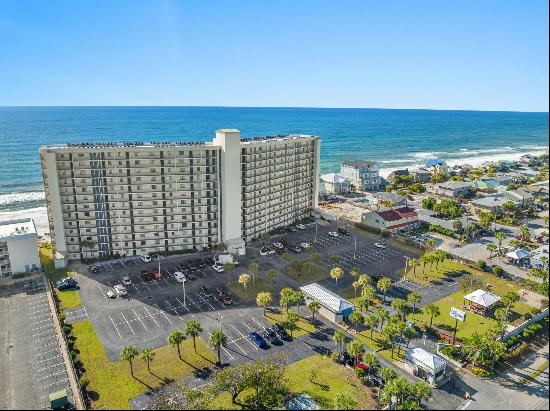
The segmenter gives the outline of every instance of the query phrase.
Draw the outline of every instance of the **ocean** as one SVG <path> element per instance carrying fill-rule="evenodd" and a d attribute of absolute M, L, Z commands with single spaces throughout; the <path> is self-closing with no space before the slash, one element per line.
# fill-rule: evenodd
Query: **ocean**
<path fill-rule="evenodd" d="M 337 171 L 343 159 L 365 159 L 377 161 L 387 174 L 391 169 L 415 166 L 432 157 L 445 159 L 450 163 L 478 161 L 482 159 L 506 159 L 526 153 L 539 153 L 548 149 L 549 118 L 546 113 L 411 110 L 365 109 L 271 108 L 186 107 L 0 107 L 0 211 L 20 210 L 44 205 L 43 185 L 38 150 L 41 145 L 101 141 L 210 141 L 218 128 L 238 128 L 244 137 L 292 133 L 314 134 L 321 137 L 321 172 Z"/>

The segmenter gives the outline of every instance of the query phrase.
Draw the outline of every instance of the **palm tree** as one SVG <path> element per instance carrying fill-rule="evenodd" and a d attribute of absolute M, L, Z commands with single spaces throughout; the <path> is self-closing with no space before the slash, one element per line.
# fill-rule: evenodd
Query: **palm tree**
<path fill-rule="evenodd" d="M 522 225 L 520 228 L 520 231 L 522 235 L 522 243 L 524 243 L 530 240 L 530 233 L 529 229 L 526 225 Z"/>
<path fill-rule="evenodd" d="M 256 302 L 259 307 L 263 307 L 263 314 L 265 317 L 266 313 L 266 307 L 270 305 L 272 302 L 272 297 L 271 293 L 267 292 L 261 292 L 259 293 L 258 293 L 256 298 Z"/>
<path fill-rule="evenodd" d="M 494 243 L 491 243 L 487 244 L 486 248 L 490 253 L 489 259 L 493 257 L 493 253 L 497 248 L 497 247 Z"/>
<path fill-rule="evenodd" d="M 355 339 L 355 340 L 350 341 L 347 346 L 347 351 L 350 355 L 351 356 L 356 357 L 356 356 L 364 351 L 364 346 L 360 341 Z"/>
<path fill-rule="evenodd" d="M 357 278 L 359 274 L 360 270 L 359 267 L 352 267 L 349 274 L 353 278 Z"/>
<path fill-rule="evenodd" d="M 235 264 L 230 263 L 227 263 L 223 264 L 224 271 L 227 273 L 228 280 L 228 284 L 232 283 L 231 282 L 231 274 L 236 268 Z"/>
<path fill-rule="evenodd" d="M 367 370 L 367 372 L 369 376 L 369 378 L 371 374 L 373 369 L 374 369 L 379 365 L 379 361 L 377 356 L 373 353 L 366 353 L 363 358 L 363 361 Z"/>
<path fill-rule="evenodd" d="M 288 311 L 286 317 L 285 324 L 285 328 L 286 328 L 290 331 L 290 335 L 292 338 L 293 332 L 297 327 L 297 324 L 299 320 L 299 315 L 292 311 Z"/>
<path fill-rule="evenodd" d="M 337 287 L 337 280 L 343 276 L 343 272 L 342 268 L 338 267 L 335 267 L 331 269 L 330 273 L 330 277 L 334 279 L 335 281 L 335 286 Z"/>
<path fill-rule="evenodd" d="M 354 323 L 356 330 L 359 323 L 363 323 L 364 319 L 364 315 L 357 311 L 353 311 L 350 315 L 348 319 L 353 323 Z"/>
<path fill-rule="evenodd" d="M 267 278 L 268 278 L 271 285 L 273 285 L 278 275 L 277 271 L 273 269 L 270 269 L 266 274 Z"/>
<path fill-rule="evenodd" d="M 133 360 L 139 353 L 136 347 L 132 345 L 129 345 L 124 347 L 120 353 L 120 358 L 121 360 L 125 360 L 129 362 L 130 371 L 132 377 L 134 376 L 133 371 Z"/>
<path fill-rule="evenodd" d="M 389 318 L 389 314 L 387 310 L 384 308 L 380 308 L 375 314 L 379 319 L 379 326 L 381 330 L 384 326 L 385 321 Z"/>
<path fill-rule="evenodd" d="M 370 337 L 372 340 L 372 336 L 374 328 L 377 327 L 380 320 L 376 314 L 372 314 L 364 317 L 364 326 L 370 329 Z"/>
<path fill-rule="evenodd" d="M 420 265 L 420 261 L 421 260 L 412 258 L 408 260 L 408 262 L 409 266 L 413 267 L 413 276 L 417 277 L 416 276 L 416 267 Z"/>
<path fill-rule="evenodd" d="M 153 360 L 156 354 L 152 348 L 146 348 L 141 352 L 140 357 L 146 362 L 148 371 L 150 372 L 150 364 Z"/>
<path fill-rule="evenodd" d="M 357 298 L 356 292 L 357 290 L 357 288 L 361 287 L 361 283 L 358 281 L 354 281 L 352 284 L 352 285 L 354 289 L 354 298 Z"/>
<path fill-rule="evenodd" d="M 413 383 L 412 387 L 412 395 L 416 404 L 419 410 L 421 408 L 421 402 L 424 400 L 429 400 L 432 396 L 432 389 L 426 383 L 422 382 L 418 382 L 414 384 Z"/>
<path fill-rule="evenodd" d="M 430 316 L 430 321 L 429 328 L 432 329 L 432 325 L 434 317 L 438 317 L 441 313 L 439 307 L 434 304 L 430 304 L 425 307 L 424 308 L 424 312 L 428 315 Z"/>
<path fill-rule="evenodd" d="M 415 292 L 411 292 L 411 293 L 407 295 L 407 302 L 412 305 L 412 307 L 413 319 L 414 319 L 416 307 L 417 303 L 418 305 L 422 300 L 422 299 L 419 293 Z"/>
<path fill-rule="evenodd" d="M 407 306 L 406 301 L 402 299 L 398 298 L 397 298 L 392 301 L 391 306 L 395 311 L 397 311 L 399 318 L 404 318 L 406 314 Z"/>
<path fill-rule="evenodd" d="M 280 305 L 286 307 L 286 309 L 287 313 L 289 309 L 293 302 L 295 297 L 294 294 L 294 290 L 290 288 L 283 288 L 280 292 Z"/>
<path fill-rule="evenodd" d="M 221 364 L 221 348 L 226 346 L 227 344 L 227 335 L 221 330 L 215 330 L 210 334 L 209 338 L 209 342 L 212 347 L 217 350 L 217 364 Z"/>
<path fill-rule="evenodd" d="M 506 235 L 501 231 L 496 231 L 495 234 L 495 236 L 498 241 L 498 251 L 499 255 L 501 254 L 502 242 L 506 239 Z"/>
<path fill-rule="evenodd" d="M 320 303 L 313 301 L 308 306 L 312 314 L 312 319 L 316 318 L 315 317 L 315 314 L 319 311 L 321 307 Z"/>
<path fill-rule="evenodd" d="M 341 260 L 340 257 L 336 256 L 329 256 L 328 259 L 329 264 L 334 265 L 340 263 Z"/>
<path fill-rule="evenodd" d="M 362 298 L 365 300 L 366 305 L 366 309 L 368 310 L 372 301 L 375 299 L 376 291 L 372 286 L 368 285 L 363 287 L 363 289 L 361 293 Z"/>
<path fill-rule="evenodd" d="M 252 274 L 252 281 L 254 284 L 255 280 L 255 275 L 257 274 L 259 267 L 259 260 L 256 258 L 252 260 L 248 267 L 248 269 Z"/>
<path fill-rule="evenodd" d="M 345 343 L 347 338 L 345 333 L 343 332 L 344 331 L 338 330 L 334 332 L 333 339 L 334 343 L 338 345 L 340 350 L 340 355 L 342 352 L 343 346 Z"/>
<path fill-rule="evenodd" d="M 178 355 L 178 357 L 181 361 L 181 356 L 180 347 L 181 343 L 185 340 L 185 336 L 183 332 L 179 330 L 173 330 L 169 335 L 167 341 L 169 344 L 176 348 Z"/>
<path fill-rule="evenodd" d="M 197 352 L 196 347 L 196 337 L 198 337 L 203 330 L 201 327 L 200 323 L 196 320 L 191 320 L 186 323 L 184 330 L 184 334 L 187 336 L 191 336 L 193 339 L 194 351 Z"/>
<path fill-rule="evenodd" d="M 246 292 L 248 283 L 249 283 L 251 278 L 249 274 L 244 273 L 240 275 L 238 280 L 239 284 L 243 285 L 246 294 Z"/>
<path fill-rule="evenodd" d="M 426 244 L 430 250 L 433 250 L 435 248 L 436 242 L 435 240 L 431 239 L 430 239 L 426 241 Z"/>
<path fill-rule="evenodd" d="M 386 302 L 387 292 L 391 289 L 392 285 L 392 280 L 387 277 L 383 277 L 378 281 L 377 286 L 383 293 L 384 297 L 384 301 L 383 299 L 384 305 Z"/>

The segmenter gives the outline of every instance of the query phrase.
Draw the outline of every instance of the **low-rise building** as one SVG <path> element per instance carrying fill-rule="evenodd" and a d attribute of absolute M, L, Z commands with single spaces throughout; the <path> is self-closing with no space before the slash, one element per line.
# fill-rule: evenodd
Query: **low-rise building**
<path fill-rule="evenodd" d="M 407 169 L 400 169 L 392 171 L 389 175 L 388 175 L 386 179 L 389 183 L 393 184 L 394 182 L 396 177 L 400 177 L 409 176 L 410 174 L 409 170 Z"/>
<path fill-rule="evenodd" d="M 489 193 L 491 193 L 499 191 L 500 184 L 496 179 L 492 178 L 479 178 L 481 179 L 477 179 L 472 182 L 472 186 L 478 191 Z"/>
<path fill-rule="evenodd" d="M 448 175 L 449 172 L 447 164 L 444 160 L 438 159 L 431 159 L 426 161 L 424 168 L 425 169 L 429 171 L 433 174 L 437 173 L 445 175 Z"/>
<path fill-rule="evenodd" d="M 433 185 L 429 187 L 433 193 L 443 196 L 451 198 L 465 197 L 470 194 L 473 186 L 471 182 L 453 181 L 446 181 L 448 182 Z"/>
<path fill-rule="evenodd" d="M 497 307 L 501 299 L 498 295 L 491 293 L 481 289 L 478 289 L 471 293 L 464 296 L 464 302 L 467 309 L 483 316 L 487 316 L 491 314 Z"/>
<path fill-rule="evenodd" d="M 350 179 L 340 174 L 336 173 L 329 173 L 321 175 L 320 180 L 320 193 L 325 195 L 330 194 L 337 194 L 346 193 L 350 192 Z"/>
<path fill-rule="evenodd" d="M 521 188 L 520 189 L 507 191 L 503 193 L 504 196 L 509 198 L 510 200 L 515 202 L 519 202 L 522 207 L 526 207 L 532 204 L 534 198 L 532 194 L 528 191 Z"/>
<path fill-rule="evenodd" d="M 375 192 L 365 193 L 365 197 L 368 201 L 371 206 L 375 208 L 388 207 L 390 202 L 393 207 L 398 206 L 406 205 L 407 201 L 406 197 L 405 197 L 393 192 L 387 192 L 384 191 L 380 192 Z"/>
<path fill-rule="evenodd" d="M 532 253 L 530 260 L 532 266 L 540 269 L 547 270 L 549 269 L 549 261 L 550 257 L 549 250 L 549 246 L 550 245 L 546 244 L 534 250 Z"/>
<path fill-rule="evenodd" d="M 41 267 L 38 249 L 38 235 L 32 218 L 26 218 L 13 220 L 0 221 L 0 279 L 19 273 L 27 273 L 39 270 Z"/>
<path fill-rule="evenodd" d="M 320 304 L 319 314 L 334 323 L 339 323 L 346 320 L 353 311 L 353 304 L 327 289 L 316 283 L 315 283 L 300 287 L 300 289 L 303 293 L 306 305 L 308 305 L 314 301 Z"/>
<path fill-rule="evenodd" d="M 362 191 L 375 191 L 380 189 L 382 183 L 379 174 L 380 169 L 378 164 L 372 161 L 360 160 L 347 160 L 341 163 L 341 174 L 350 179 L 350 182 Z"/>
<path fill-rule="evenodd" d="M 419 168 L 415 169 L 409 170 L 409 174 L 413 177 L 414 182 L 420 183 L 424 184 L 429 182 L 432 176 L 431 172 L 427 170 Z"/>
<path fill-rule="evenodd" d="M 435 387 L 442 386 L 449 378 L 447 371 L 447 362 L 438 356 L 418 347 L 406 349 L 405 359 L 405 363 L 414 375 L 425 380 L 429 384 Z"/>
<path fill-rule="evenodd" d="M 395 232 L 415 228 L 420 225 L 420 221 L 415 210 L 409 207 L 405 206 L 403 207 L 367 212 L 362 215 L 362 224 L 370 228 L 382 231 L 386 231 Z"/>
<path fill-rule="evenodd" d="M 502 207 L 505 203 L 512 202 L 516 206 L 520 206 L 521 202 L 517 200 L 512 199 L 502 194 L 493 195 L 473 200 L 470 204 L 475 208 L 481 210 L 499 213 L 504 212 Z"/>

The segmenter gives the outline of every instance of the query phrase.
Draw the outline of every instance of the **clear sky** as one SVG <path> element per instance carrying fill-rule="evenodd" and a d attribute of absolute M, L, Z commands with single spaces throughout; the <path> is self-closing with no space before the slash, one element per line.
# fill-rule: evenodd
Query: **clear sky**
<path fill-rule="evenodd" d="M 163 0 L 84 0 L 56 1 L 0 0 L 0 105 L 169 105 L 359 107 L 548 111 L 549 101 L 548 4 L 546 0 L 433 0 L 345 0 L 218 0 L 175 1 Z"/>

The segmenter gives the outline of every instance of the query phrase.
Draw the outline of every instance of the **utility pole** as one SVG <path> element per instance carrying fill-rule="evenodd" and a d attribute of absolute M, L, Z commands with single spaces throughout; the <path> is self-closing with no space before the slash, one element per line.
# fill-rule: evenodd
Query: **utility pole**
<path fill-rule="evenodd" d="M 187 279 L 185 278 L 184 277 L 182 282 L 183 290 L 183 306 L 186 307 L 186 294 L 185 283 Z"/>

